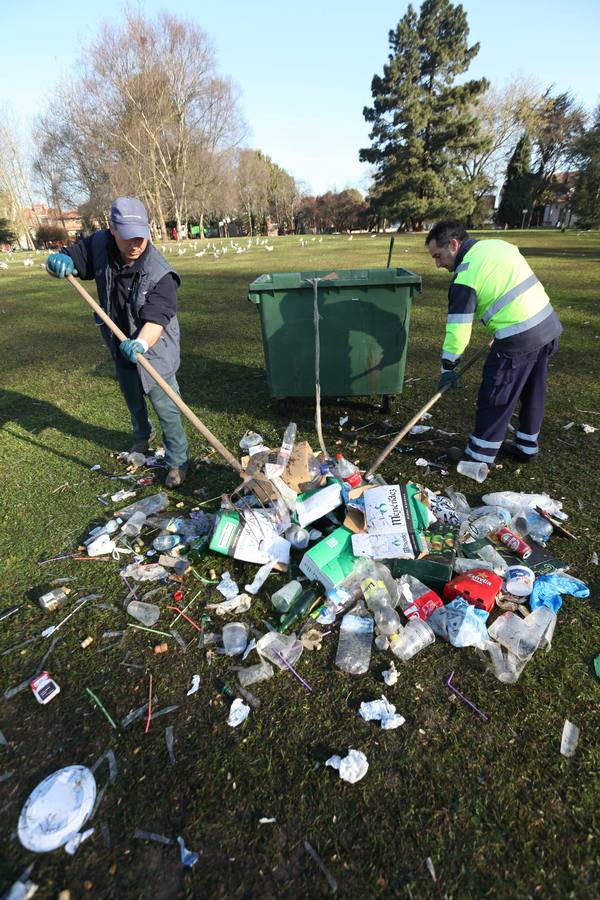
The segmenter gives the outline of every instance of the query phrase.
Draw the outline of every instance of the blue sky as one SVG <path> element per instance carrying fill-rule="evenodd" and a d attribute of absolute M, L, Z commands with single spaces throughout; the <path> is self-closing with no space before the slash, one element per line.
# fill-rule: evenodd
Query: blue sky
<path fill-rule="evenodd" d="M 354 186 L 365 189 L 368 167 L 358 162 L 358 148 L 368 145 L 368 130 L 361 111 L 371 100 L 370 85 L 373 74 L 381 72 L 388 53 L 387 35 L 406 11 L 408 3 L 389 0 L 306 0 L 302 3 L 271 0 L 229 0 L 219 3 L 202 0 L 145 0 L 144 9 L 148 15 L 162 9 L 194 21 L 207 32 L 215 47 L 221 74 L 229 76 L 239 88 L 242 113 L 250 126 L 249 145 L 261 149 L 315 192 Z M 600 1 L 576 0 L 569 4 L 552 0 L 505 0 L 501 3 L 465 0 L 471 42 L 480 41 L 481 50 L 469 70 L 469 77 L 485 76 L 498 87 L 517 76 L 533 77 L 542 87 L 554 84 L 558 90 L 570 90 L 591 110 L 600 100 L 600 81 L 596 62 L 600 35 Z M 0 0 L 2 27 L 0 31 L 0 76 L 4 99 L 27 128 L 51 96 L 59 92 L 61 75 L 71 70 L 103 21 L 117 23 L 124 7 L 121 0 L 105 0 L 98 4 L 35 1 L 17 3 Z"/>

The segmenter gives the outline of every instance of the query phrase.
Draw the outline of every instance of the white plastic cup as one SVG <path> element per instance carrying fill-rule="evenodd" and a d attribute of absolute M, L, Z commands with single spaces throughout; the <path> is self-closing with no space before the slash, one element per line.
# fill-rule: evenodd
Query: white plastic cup
<path fill-rule="evenodd" d="M 457 466 L 457 472 L 476 481 L 476 482 L 481 483 L 486 479 L 489 472 L 489 468 L 487 464 L 483 462 L 469 461 L 461 460 Z"/>
<path fill-rule="evenodd" d="M 516 565 L 508 568 L 504 580 L 504 586 L 507 592 L 517 597 L 527 597 L 531 594 L 535 578 L 535 574 L 530 568 L 520 565 Z"/>
<path fill-rule="evenodd" d="M 233 622 L 225 625 L 223 629 L 222 636 L 223 644 L 226 654 L 230 656 L 235 656 L 243 653 L 248 643 L 248 630 L 245 624 L 238 622 Z"/>
<path fill-rule="evenodd" d="M 396 638 L 392 638 L 391 648 L 393 653 L 404 662 L 406 662 L 423 649 L 435 641 L 435 634 L 427 622 L 419 618 L 411 618 L 408 623 Z"/>

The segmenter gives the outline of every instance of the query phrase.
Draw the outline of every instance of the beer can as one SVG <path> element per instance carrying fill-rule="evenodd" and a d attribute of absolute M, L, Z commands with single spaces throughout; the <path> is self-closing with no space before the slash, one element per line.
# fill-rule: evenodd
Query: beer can
<path fill-rule="evenodd" d="M 503 527 L 496 532 L 496 536 L 500 542 L 501 542 L 514 553 L 523 559 L 527 559 L 532 554 L 532 548 L 526 543 L 516 534 L 506 527 Z"/>

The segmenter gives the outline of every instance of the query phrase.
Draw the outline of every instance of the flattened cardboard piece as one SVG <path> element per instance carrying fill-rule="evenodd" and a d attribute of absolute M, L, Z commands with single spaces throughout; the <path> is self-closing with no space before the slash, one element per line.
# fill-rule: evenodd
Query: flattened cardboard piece
<path fill-rule="evenodd" d="M 295 443 L 287 466 L 282 476 L 281 476 L 285 483 L 297 493 L 302 492 L 302 486 L 312 481 L 313 477 L 309 468 L 309 461 L 314 458 L 314 454 L 310 444 L 306 441 Z"/>
<path fill-rule="evenodd" d="M 305 553 L 300 564 L 300 570 L 312 580 L 318 580 L 327 591 L 341 582 L 355 567 L 357 560 L 352 551 L 352 533 L 344 527 L 340 527 L 324 538 Z"/>
<path fill-rule="evenodd" d="M 344 527 L 356 534 L 362 533 L 366 533 L 366 526 L 364 512 L 363 510 L 352 506 L 352 501 L 356 501 L 362 496 L 365 491 L 373 489 L 375 485 L 365 484 L 349 491 L 348 498 L 349 502 L 346 508 L 346 516 L 343 523 Z"/>

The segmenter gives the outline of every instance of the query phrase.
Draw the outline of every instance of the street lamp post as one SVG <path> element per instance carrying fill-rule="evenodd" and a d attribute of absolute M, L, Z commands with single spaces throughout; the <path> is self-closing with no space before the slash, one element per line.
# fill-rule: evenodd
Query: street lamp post
<path fill-rule="evenodd" d="M 528 212 L 528 209 L 523 209 L 522 212 L 522 220 L 521 229 L 524 229 L 525 218 Z"/>

